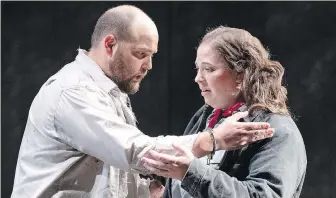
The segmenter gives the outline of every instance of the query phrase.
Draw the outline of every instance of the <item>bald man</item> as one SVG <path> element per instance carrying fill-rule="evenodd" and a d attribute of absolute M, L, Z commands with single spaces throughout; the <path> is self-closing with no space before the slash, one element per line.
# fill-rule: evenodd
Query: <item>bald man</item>
<path fill-rule="evenodd" d="M 136 122 L 127 94 L 133 94 L 137 92 L 141 81 L 152 67 L 152 55 L 157 52 L 159 38 L 157 28 L 151 19 L 138 8 L 131 6 L 119 6 L 106 11 L 99 19 L 95 27 L 92 37 L 92 46 L 89 52 L 79 49 L 78 55 L 74 61 L 66 65 L 44 83 L 31 104 L 18 158 L 12 197 L 17 198 L 33 197 L 52 198 L 73 197 L 136 198 L 149 197 L 149 188 L 150 181 L 139 177 L 139 173 L 147 173 L 140 160 L 148 150 L 153 149 L 161 152 L 176 153 L 171 145 L 174 141 L 189 148 L 197 156 L 203 156 L 215 150 L 224 149 L 228 150 L 237 146 L 229 141 L 235 135 L 244 138 L 249 137 L 257 131 L 260 136 L 254 137 L 254 141 L 264 137 L 263 135 L 273 131 L 267 123 L 242 123 L 236 121 L 245 115 L 237 113 L 230 121 L 225 122 L 212 132 L 202 132 L 197 135 L 183 136 L 149 137 L 137 129 Z M 246 136 L 237 133 L 243 131 L 250 135 Z"/>

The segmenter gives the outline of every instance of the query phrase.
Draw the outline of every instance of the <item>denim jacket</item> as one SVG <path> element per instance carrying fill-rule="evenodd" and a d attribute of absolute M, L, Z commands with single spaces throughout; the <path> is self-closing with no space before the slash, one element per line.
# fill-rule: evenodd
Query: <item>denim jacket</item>
<path fill-rule="evenodd" d="M 206 197 L 217 198 L 221 197 L 230 198 L 247 198 L 251 197 L 284 198 L 298 198 L 301 192 L 305 176 L 307 164 L 307 160 L 304 142 L 299 130 L 291 117 L 278 115 L 263 111 L 258 111 L 257 113 L 242 120 L 246 122 L 251 121 L 255 122 L 264 121 L 268 122 L 275 131 L 273 137 L 253 143 L 241 149 L 226 152 L 217 170 L 206 165 L 199 159 L 193 160 L 184 178 L 181 182 L 180 187 L 193 197 L 206 198 Z M 205 128 L 206 120 L 213 109 L 205 104 L 191 119 L 185 131 L 185 135 L 197 133 Z M 174 198 L 180 196 L 172 194 L 172 188 L 176 185 L 171 178 L 166 181 L 166 187 L 163 198 Z M 246 106 L 241 106 L 240 111 L 246 110 Z"/>

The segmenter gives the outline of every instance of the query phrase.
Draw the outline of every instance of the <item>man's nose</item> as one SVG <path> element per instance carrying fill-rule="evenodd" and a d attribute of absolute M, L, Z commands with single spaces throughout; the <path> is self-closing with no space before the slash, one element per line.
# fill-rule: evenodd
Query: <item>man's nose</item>
<path fill-rule="evenodd" d="M 142 67 L 146 70 L 151 70 L 152 68 L 152 57 L 148 57 L 146 61 L 144 63 Z"/>

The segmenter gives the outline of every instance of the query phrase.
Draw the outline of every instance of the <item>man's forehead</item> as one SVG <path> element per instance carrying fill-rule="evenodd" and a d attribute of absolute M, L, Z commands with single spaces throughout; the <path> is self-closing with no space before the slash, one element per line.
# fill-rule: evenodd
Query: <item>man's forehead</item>
<path fill-rule="evenodd" d="M 136 40 L 134 43 L 134 48 L 141 49 L 143 49 L 154 52 L 155 53 L 157 52 L 158 42 L 158 37 L 153 35 L 154 36 L 148 35 L 140 35 Z"/>

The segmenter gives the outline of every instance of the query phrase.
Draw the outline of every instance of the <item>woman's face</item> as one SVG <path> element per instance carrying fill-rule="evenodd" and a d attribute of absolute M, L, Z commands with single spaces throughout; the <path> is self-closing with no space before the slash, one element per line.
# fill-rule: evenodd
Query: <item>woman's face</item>
<path fill-rule="evenodd" d="M 204 97 L 205 103 L 211 106 L 216 109 L 225 109 L 232 105 L 237 101 L 239 90 L 238 88 L 239 84 L 237 80 L 235 75 L 231 72 L 227 65 L 228 63 L 216 53 L 216 51 L 212 49 L 210 44 L 206 43 L 202 43 L 199 47 L 197 51 L 197 57 L 195 62 L 197 70 L 197 74 L 194 81 L 198 84 L 201 91 L 201 95 Z"/>

